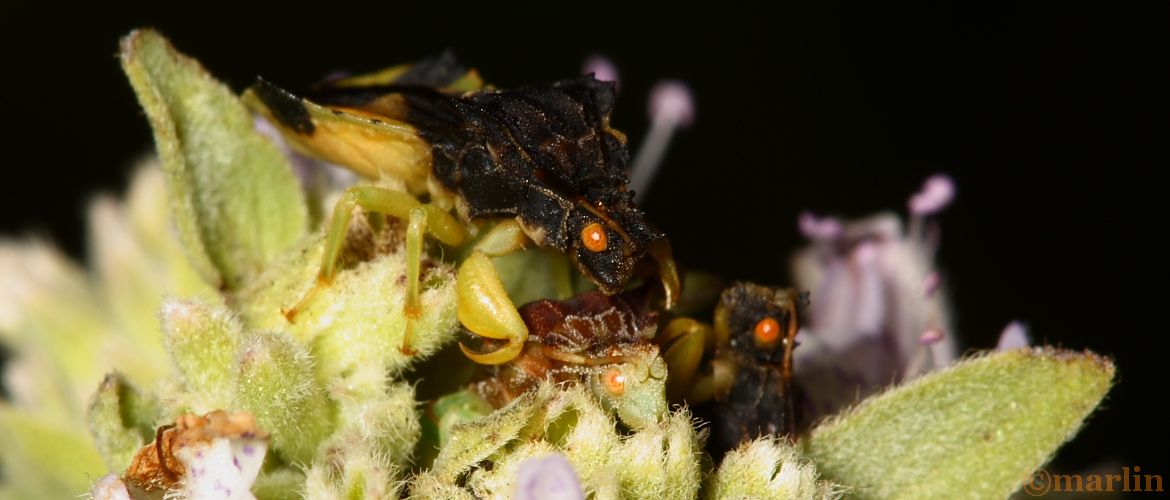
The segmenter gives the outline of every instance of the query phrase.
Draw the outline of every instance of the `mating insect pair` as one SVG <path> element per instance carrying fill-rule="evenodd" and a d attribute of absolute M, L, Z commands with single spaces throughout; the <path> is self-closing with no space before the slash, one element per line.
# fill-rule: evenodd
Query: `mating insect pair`
<path fill-rule="evenodd" d="M 337 262 L 354 208 L 407 220 L 406 328 L 401 349 L 410 354 L 414 324 L 421 314 L 419 277 L 426 235 L 449 247 L 469 248 L 457 274 L 457 318 L 477 336 L 507 341 L 498 351 L 482 354 L 463 348 L 468 357 L 482 364 L 500 364 L 517 357 L 529 333 L 488 258 L 515 252 L 531 242 L 566 254 L 581 272 L 605 294 L 618 294 L 649 256 L 657 265 L 654 271 L 663 283 L 667 308 L 679 295 L 679 282 L 667 238 L 644 219 L 626 187 L 629 156 L 624 135 L 608 125 L 615 97 L 613 84 L 586 76 L 538 86 L 507 90 L 488 89 L 474 70 L 468 72 L 447 55 L 412 65 L 397 66 L 376 73 L 327 82 L 298 97 L 262 80 L 245 94 L 245 103 L 275 124 L 294 147 L 311 156 L 349 168 L 369 178 L 391 177 L 405 186 L 405 193 L 364 184 L 347 189 L 335 207 L 316 284 L 297 304 L 284 311 L 290 322 L 338 272 Z"/>

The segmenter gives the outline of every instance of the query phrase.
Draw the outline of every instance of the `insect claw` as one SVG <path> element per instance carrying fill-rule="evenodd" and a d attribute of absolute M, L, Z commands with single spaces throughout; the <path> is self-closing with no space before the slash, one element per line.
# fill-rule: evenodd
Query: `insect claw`
<path fill-rule="evenodd" d="M 418 351 L 412 347 L 414 335 L 414 328 L 416 323 L 421 317 L 422 312 L 421 307 L 416 304 L 411 304 L 409 300 L 404 309 L 404 315 L 406 319 L 406 326 L 402 344 L 399 349 L 402 354 L 409 356 L 415 355 Z"/>
<path fill-rule="evenodd" d="M 489 353 L 477 353 L 469 349 L 461 342 L 459 345 L 461 350 L 468 358 L 477 363 L 488 365 L 496 365 L 505 363 L 514 359 L 519 355 L 524 345 L 524 341 L 518 341 L 510 338 L 508 343 L 505 347 Z"/>
<path fill-rule="evenodd" d="M 411 318 L 408 313 L 406 328 L 404 334 L 403 341 L 399 348 L 400 353 L 407 356 L 414 356 L 418 351 L 411 346 L 413 337 L 413 330 L 415 318 Z"/>
<path fill-rule="evenodd" d="M 664 309 L 671 310 L 681 297 L 681 282 L 676 265 L 673 259 L 671 247 L 669 241 L 661 238 L 650 245 L 648 252 L 658 264 L 660 278 L 664 289 L 665 299 Z"/>
<path fill-rule="evenodd" d="M 297 308 L 281 308 L 280 311 L 281 313 L 286 319 L 289 323 L 295 323 L 295 319 L 298 312 Z"/>
<path fill-rule="evenodd" d="M 331 285 L 333 280 L 324 276 L 319 276 L 313 287 L 297 304 L 290 308 L 281 308 L 280 312 L 286 319 L 290 323 L 294 323 L 297 316 L 320 290 Z"/>
<path fill-rule="evenodd" d="M 507 294 L 490 259 L 482 252 L 476 251 L 461 264 L 457 277 L 457 319 L 471 332 L 479 336 L 494 339 L 507 340 L 507 346 L 491 353 L 484 354 L 476 353 L 461 345 L 463 352 L 471 359 L 482 364 L 500 364 L 510 361 L 519 355 L 528 337 L 528 329 Z"/>

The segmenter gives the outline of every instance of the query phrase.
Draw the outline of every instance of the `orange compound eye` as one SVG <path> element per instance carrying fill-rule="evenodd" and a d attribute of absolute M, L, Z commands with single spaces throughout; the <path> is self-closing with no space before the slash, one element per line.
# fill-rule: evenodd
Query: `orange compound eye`
<path fill-rule="evenodd" d="M 607 236 L 603 227 L 600 223 L 595 222 L 587 225 L 581 230 L 581 238 L 584 245 L 587 249 L 593 252 L 600 252 L 606 250 L 607 246 Z"/>
<path fill-rule="evenodd" d="M 753 334 L 756 342 L 761 345 L 771 345 L 777 342 L 780 335 L 780 325 L 774 318 L 768 317 L 759 321 L 754 328 Z"/>
<path fill-rule="evenodd" d="M 602 382 L 607 391 L 608 391 L 615 396 L 619 396 L 624 393 L 625 385 L 625 376 L 618 368 L 611 368 L 602 375 Z"/>

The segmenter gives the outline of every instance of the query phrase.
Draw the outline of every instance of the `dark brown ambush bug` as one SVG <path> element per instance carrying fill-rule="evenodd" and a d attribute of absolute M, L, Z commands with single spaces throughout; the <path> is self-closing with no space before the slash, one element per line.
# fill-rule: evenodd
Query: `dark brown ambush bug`
<path fill-rule="evenodd" d="M 529 329 L 529 337 L 519 356 L 504 364 L 484 367 L 479 377 L 469 387 L 494 406 L 500 408 L 546 379 L 561 383 L 585 383 L 606 409 L 613 412 L 630 428 L 642 428 L 655 422 L 668 411 L 664 393 L 668 369 L 659 354 L 658 346 L 652 343 L 657 329 L 659 314 L 652 306 L 649 292 L 643 287 L 610 296 L 598 291 L 586 292 L 564 301 L 540 300 L 523 305 L 518 312 Z"/>
<path fill-rule="evenodd" d="M 798 312 L 808 304 L 807 293 L 740 282 L 724 290 L 715 309 L 713 326 L 688 318 L 676 318 L 665 326 L 656 340 L 662 347 L 669 368 L 668 393 L 672 401 L 684 401 L 697 406 L 696 414 L 707 417 L 711 422 L 708 450 L 717 458 L 744 442 L 766 434 L 793 436 L 797 425 L 796 399 L 792 382 L 793 356 L 798 328 Z"/>
<path fill-rule="evenodd" d="M 584 76 L 541 85 L 502 90 L 486 87 L 478 74 L 459 65 L 449 54 L 415 64 L 394 67 L 371 74 L 329 81 L 297 96 L 262 80 L 245 93 L 245 103 L 275 124 L 294 147 L 304 154 L 349 168 L 369 178 L 391 177 L 405 186 L 405 192 L 365 185 L 348 188 L 334 211 L 317 285 L 285 314 L 291 322 L 319 288 L 331 282 L 353 207 L 407 220 L 407 326 L 401 349 L 409 354 L 414 321 L 420 316 L 418 280 L 424 232 L 448 246 L 473 245 L 458 274 L 458 319 L 477 336 L 509 340 L 502 350 L 486 354 L 463 351 L 478 363 L 499 364 L 516 357 L 525 343 L 527 332 L 488 258 L 517 251 L 530 242 L 565 253 L 604 294 L 620 293 L 646 256 L 654 258 L 668 309 L 679 294 L 679 282 L 667 238 L 645 220 L 626 187 L 629 156 L 625 136 L 608 125 L 616 94 L 612 83 Z"/>

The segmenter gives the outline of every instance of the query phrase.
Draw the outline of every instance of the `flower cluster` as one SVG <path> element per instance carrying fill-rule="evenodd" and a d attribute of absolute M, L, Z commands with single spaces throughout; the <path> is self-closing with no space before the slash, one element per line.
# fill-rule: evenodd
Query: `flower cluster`
<path fill-rule="evenodd" d="M 455 256 L 434 252 L 423 257 L 419 317 L 406 317 L 406 224 L 358 216 L 349 228 L 336 277 L 289 321 L 281 310 L 298 302 L 315 282 L 326 242 L 324 218 L 339 189 L 356 182 L 395 188 L 394 179 L 321 178 L 328 169 L 293 152 L 251 115 L 238 97 L 153 31 L 137 31 L 123 40 L 121 62 L 154 130 L 159 159 L 143 162 L 123 202 L 104 196 L 91 203 L 91 265 L 84 269 L 39 241 L 0 241 L 0 341 L 6 350 L 0 414 L 0 498 L 163 498 L 825 498 L 851 491 L 870 497 L 1007 496 L 1069 439 L 1108 392 L 1115 372 L 1111 361 L 1094 354 L 1031 347 L 1019 325 L 1008 327 L 996 351 L 957 360 L 939 272 L 931 265 L 939 234 L 932 218 L 955 194 L 952 180 L 934 176 L 911 201 L 907 228 L 893 215 L 852 222 L 806 215 L 799 222 L 812 244 L 795 258 L 797 285 L 814 297 L 796 354 L 796 379 L 809 419 L 799 436 L 765 436 L 745 442 L 715 463 L 704 448 L 707 431 L 688 407 L 657 405 L 657 418 L 629 429 L 587 384 L 540 383 L 497 410 L 466 388 L 467 360 L 459 356 Z M 648 182 L 674 130 L 694 119 L 686 89 L 670 82 L 653 98 L 654 128 L 635 166 L 635 182 Z M 541 250 L 495 259 L 503 284 L 514 301 L 556 295 L 557 261 Z M 413 355 L 399 350 L 409 321 L 413 321 Z M 594 61 L 591 72 L 616 80 L 616 70 Z"/>

